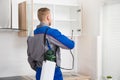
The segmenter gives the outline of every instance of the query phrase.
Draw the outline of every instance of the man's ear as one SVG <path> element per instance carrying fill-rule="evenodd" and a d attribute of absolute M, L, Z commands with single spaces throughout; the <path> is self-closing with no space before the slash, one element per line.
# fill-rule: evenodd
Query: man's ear
<path fill-rule="evenodd" d="M 49 15 L 46 16 L 47 20 L 51 19 L 50 18 Z"/>

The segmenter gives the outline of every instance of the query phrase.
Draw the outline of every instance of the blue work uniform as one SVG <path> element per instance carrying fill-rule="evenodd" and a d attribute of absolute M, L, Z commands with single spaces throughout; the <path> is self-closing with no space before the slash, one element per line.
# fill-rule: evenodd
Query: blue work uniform
<path fill-rule="evenodd" d="M 47 45 L 44 45 L 44 35 L 47 28 L 48 28 L 48 30 L 46 34 L 46 37 L 50 44 L 52 48 L 52 51 L 53 49 L 56 53 L 56 60 L 57 58 L 56 63 L 59 67 L 61 62 L 61 57 L 60 48 L 67 49 L 73 49 L 75 44 L 74 41 L 73 41 L 67 37 L 62 34 L 61 33 L 59 30 L 52 28 L 51 28 L 47 25 L 43 23 L 41 23 L 41 24 L 37 26 L 37 27 L 34 31 L 34 39 L 30 38 L 28 40 L 28 44 L 29 42 L 28 47 L 29 45 L 28 50 L 28 62 L 30 63 L 32 70 L 33 68 L 36 72 L 36 80 L 40 80 L 40 78 L 42 67 L 42 62 L 44 61 L 44 57 L 41 55 L 45 54 L 43 53 L 48 50 L 48 49 Z M 63 80 L 63 78 L 62 73 L 60 68 L 56 66 L 54 78 L 54 80 Z"/>

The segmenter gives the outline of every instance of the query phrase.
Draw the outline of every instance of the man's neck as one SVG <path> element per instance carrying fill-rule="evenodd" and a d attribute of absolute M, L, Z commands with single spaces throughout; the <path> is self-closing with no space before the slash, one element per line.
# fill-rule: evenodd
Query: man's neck
<path fill-rule="evenodd" d="M 48 26 L 49 26 L 49 23 L 45 21 L 42 21 L 41 24 Z"/>
<path fill-rule="evenodd" d="M 50 26 L 45 23 L 41 22 L 40 23 L 37 27 L 37 28 L 45 26 Z"/>

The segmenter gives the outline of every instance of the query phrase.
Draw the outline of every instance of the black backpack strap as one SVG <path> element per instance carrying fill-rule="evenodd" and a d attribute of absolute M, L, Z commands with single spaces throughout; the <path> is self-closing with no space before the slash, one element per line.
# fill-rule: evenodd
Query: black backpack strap
<path fill-rule="evenodd" d="M 46 34 L 49 28 L 48 27 L 45 31 L 44 38 L 44 46 L 46 43 Z"/>

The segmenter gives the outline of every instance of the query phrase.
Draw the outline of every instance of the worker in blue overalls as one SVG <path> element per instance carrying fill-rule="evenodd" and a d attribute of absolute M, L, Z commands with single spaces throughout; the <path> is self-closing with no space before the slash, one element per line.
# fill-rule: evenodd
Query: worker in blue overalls
<path fill-rule="evenodd" d="M 59 67 L 61 62 L 60 52 L 60 48 L 67 49 L 73 49 L 74 47 L 74 41 L 73 41 L 62 34 L 61 33 L 59 30 L 51 28 L 50 25 L 51 27 L 51 18 L 50 9 L 46 8 L 40 8 L 38 11 L 38 18 L 40 22 L 40 23 L 36 28 L 34 31 L 34 35 L 35 39 L 36 39 L 34 43 L 34 47 L 33 47 L 34 49 L 31 54 L 33 54 L 33 55 L 34 57 L 29 56 L 28 59 L 29 63 L 30 63 L 32 68 L 36 71 L 36 80 L 40 80 L 41 71 L 42 67 L 42 63 L 44 60 L 44 59 L 43 55 L 46 50 L 47 52 L 48 47 L 47 49 L 47 44 L 45 47 L 44 44 L 44 35 L 47 28 L 48 28 L 48 30 L 46 34 L 46 37 L 50 44 L 52 48 L 53 51 L 54 49 L 56 56 L 56 60 L 57 58 L 56 63 Z M 62 73 L 60 68 L 56 66 L 54 78 L 54 80 L 63 80 L 63 78 Z M 29 49 L 31 50 L 28 50 L 29 55 L 31 53 L 29 52 L 33 49 Z M 34 53 L 36 54 L 34 56 L 33 52 Z"/>

